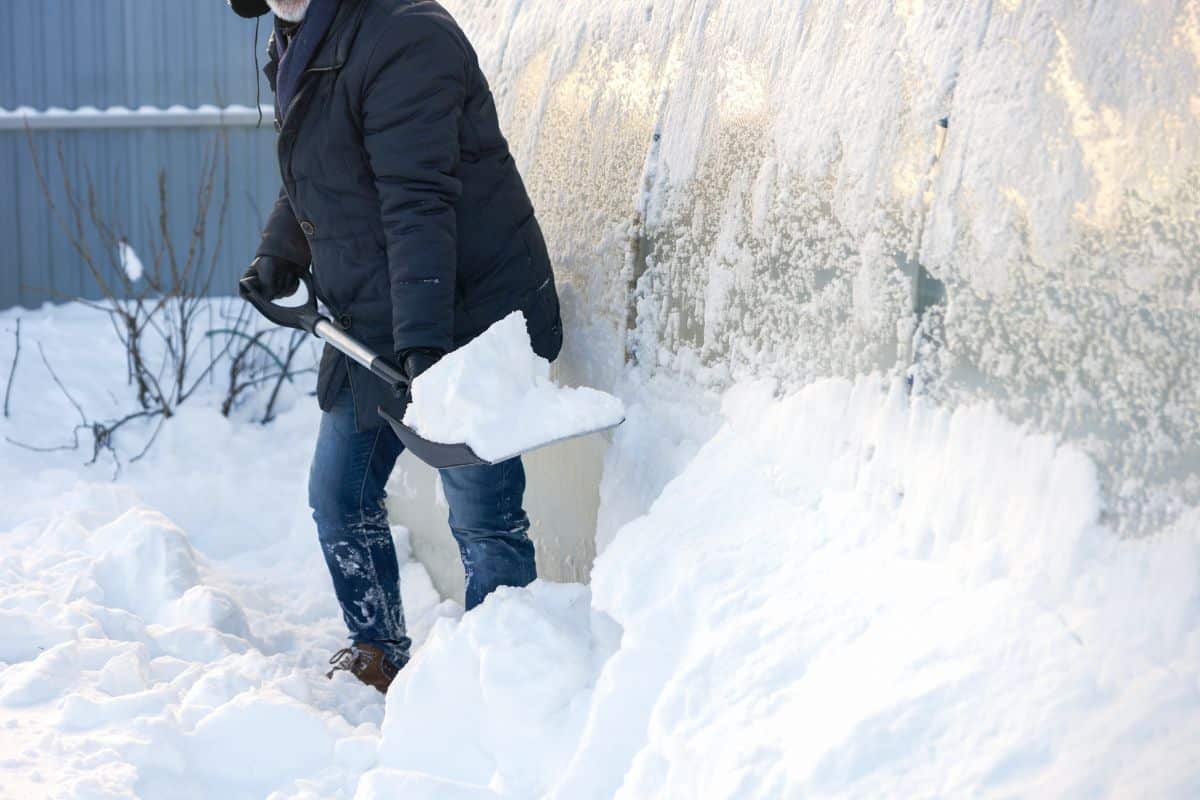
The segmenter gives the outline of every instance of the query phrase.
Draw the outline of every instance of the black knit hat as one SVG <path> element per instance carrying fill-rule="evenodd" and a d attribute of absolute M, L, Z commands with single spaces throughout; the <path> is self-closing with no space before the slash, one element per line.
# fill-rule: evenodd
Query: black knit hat
<path fill-rule="evenodd" d="M 228 4 L 239 16 L 247 18 L 254 18 L 266 14 L 269 10 L 267 3 L 263 0 L 227 0 Z"/>

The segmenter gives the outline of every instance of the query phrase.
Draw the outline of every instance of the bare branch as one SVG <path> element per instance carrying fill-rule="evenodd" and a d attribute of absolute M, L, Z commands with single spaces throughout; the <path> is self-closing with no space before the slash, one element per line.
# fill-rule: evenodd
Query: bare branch
<path fill-rule="evenodd" d="M 85 413 L 80 405 L 69 392 L 51 365 L 40 342 L 38 342 L 38 349 L 42 360 L 52 378 L 64 395 L 80 415 L 81 421 L 84 426 L 89 424 Z"/>
<path fill-rule="evenodd" d="M 78 432 L 81 426 L 76 426 L 73 432 L 74 444 L 54 446 L 42 446 L 32 445 L 6 436 L 5 440 L 12 445 L 35 452 L 46 453 L 64 451 L 78 450 L 79 446 L 78 436 Z"/>
<path fill-rule="evenodd" d="M 291 364 L 296 354 L 304 343 L 305 335 L 303 331 L 293 331 L 289 343 L 286 357 L 284 361 L 283 368 L 273 388 L 263 415 L 262 424 L 269 423 L 274 417 L 274 408 L 284 381 L 292 382 L 292 376 L 290 372 Z"/>
<path fill-rule="evenodd" d="M 7 419 L 10 415 L 10 403 L 11 393 L 18 365 L 21 349 L 21 320 L 19 317 L 16 322 L 15 335 L 15 348 L 14 355 L 9 377 L 6 386 L 3 405 L 3 416 Z"/>
<path fill-rule="evenodd" d="M 136 462 L 142 459 L 146 454 L 157 439 L 168 416 L 162 413 L 159 417 L 158 424 L 153 432 L 146 442 L 142 450 L 130 459 L 130 463 Z"/>

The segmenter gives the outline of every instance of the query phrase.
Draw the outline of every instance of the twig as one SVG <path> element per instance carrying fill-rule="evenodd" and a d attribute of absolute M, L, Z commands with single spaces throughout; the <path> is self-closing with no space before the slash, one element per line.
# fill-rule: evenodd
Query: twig
<path fill-rule="evenodd" d="M 103 423 L 97 422 L 90 425 L 94 438 L 94 445 L 93 456 L 88 465 L 94 464 L 98 460 L 100 453 L 106 450 L 112 454 L 119 475 L 120 463 L 114 445 L 114 438 L 117 431 L 127 423 L 140 419 L 148 419 L 166 416 L 162 409 L 150 409 L 131 413 L 111 423 Z M 157 435 L 157 429 L 151 438 L 151 443 Z"/>
<path fill-rule="evenodd" d="M 78 426 L 73 433 L 74 439 L 74 443 L 70 445 L 48 446 L 38 446 L 19 441 L 6 436 L 5 438 L 7 442 L 15 446 L 35 452 L 45 453 L 72 450 L 78 450 L 79 445 L 78 438 Z"/>
<path fill-rule="evenodd" d="M 71 395 L 51 365 L 44 352 L 41 342 L 38 342 L 38 349 L 43 362 L 55 383 L 58 385 L 63 394 L 74 407 L 80 415 L 82 425 L 87 426 L 89 425 L 86 415 L 78 402 Z"/>
<path fill-rule="evenodd" d="M 262 423 L 266 424 L 274 418 L 274 408 L 284 381 L 293 382 L 289 369 L 292 361 L 306 339 L 302 331 L 294 331 L 291 337 L 283 369 L 273 388 L 263 415 Z"/>
<path fill-rule="evenodd" d="M 267 353 L 275 362 L 282 371 L 286 372 L 287 368 L 285 362 L 268 346 L 260 340 L 266 331 L 260 331 L 256 334 L 252 335 L 240 330 L 228 328 L 221 328 L 208 331 L 205 335 L 211 337 L 220 334 L 225 334 L 231 337 L 240 337 L 248 340 L 250 346 L 257 346 Z"/>
<path fill-rule="evenodd" d="M 11 392 L 18 364 L 21 348 L 20 329 L 21 331 L 21 320 L 19 317 L 16 322 L 15 337 L 15 350 L 12 365 L 7 383 L 4 397 L 3 412 L 3 416 L 7 419 L 10 415 L 10 402 Z"/>
<path fill-rule="evenodd" d="M 156 440 L 167 418 L 167 414 L 160 414 L 158 424 L 154 431 L 145 444 L 141 451 L 130 459 L 130 463 L 137 462 L 145 455 Z"/>

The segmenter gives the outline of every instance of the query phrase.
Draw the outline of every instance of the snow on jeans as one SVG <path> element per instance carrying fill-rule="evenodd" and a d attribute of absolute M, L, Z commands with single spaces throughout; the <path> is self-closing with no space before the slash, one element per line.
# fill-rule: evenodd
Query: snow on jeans
<path fill-rule="evenodd" d="M 356 432 L 353 399 L 348 387 L 340 392 L 329 412 L 323 413 L 309 479 L 309 500 L 322 548 L 352 641 L 373 644 L 384 650 L 393 662 L 401 666 L 407 661 L 411 642 L 406 633 L 399 583 L 399 570 L 384 503 L 386 482 L 403 446 L 387 424 L 365 432 Z M 528 537 L 529 519 L 521 506 L 526 480 L 520 457 L 502 463 L 442 470 L 441 478 L 450 513 L 449 523 L 460 550 L 466 576 L 466 606 L 470 610 L 500 585 L 524 586 L 536 578 L 534 548 Z"/>

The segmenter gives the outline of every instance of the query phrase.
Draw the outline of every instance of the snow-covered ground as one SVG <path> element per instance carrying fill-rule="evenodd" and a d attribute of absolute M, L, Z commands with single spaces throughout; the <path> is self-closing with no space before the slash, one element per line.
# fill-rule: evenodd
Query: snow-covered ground
<path fill-rule="evenodd" d="M 287 397 L 291 408 L 268 427 L 223 418 L 205 397 L 166 424 L 145 460 L 125 464 L 115 483 L 111 459 L 82 467 L 91 450 L 39 454 L 0 442 L 0 663 L 0 797 L 264 797 L 272 790 L 307 787 L 313 796 L 352 796 L 358 775 L 373 759 L 384 709 L 376 691 L 340 677 L 331 683 L 323 675 L 329 653 L 345 644 L 344 632 L 307 512 L 305 496 L 307 464 L 319 413 L 310 397 Z M 38 446 L 63 444 L 79 418 L 41 363 L 37 343 L 88 415 L 100 418 L 131 410 L 122 354 L 104 317 L 79 306 L 46 307 L 40 312 L 22 314 L 22 350 L 3 436 Z M 422 640 L 436 615 L 460 613 L 453 604 L 441 605 L 422 567 L 410 560 L 403 569 L 404 598 L 414 639 Z M 4 381 L 12 360 L 15 311 L 0 315 Z M 121 440 L 127 462 L 150 434 L 150 428 L 131 428 Z"/>
<path fill-rule="evenodd" d="M 384 699 L 344 675 L 325 680 L 325 658 L 342 643 L 342 628 L 305 506 L 305 476 L 319 412 L 299 390 L 269 427 L 221 417 L 203 398 L 165 425 L 150 454 L 111 480 L 111 464 L 83 467 L 80 452 L 36 453 L 0 442 L 0 797 L 120 797 L 595 798 L 881 796 L 1195 797 L 1200 791 L 1200 520 L 1194 513 L 1147 540 L 1123 541 L 1104 528 L 1094 466 L 1079 452 L 1014 426 L 984 406 L 945 412 L 879 379 L 827 380 L 780 398 L 769 383 L 740 383 L 717 399 L 660 378 L 629 374 L 622 384 L 630 420 L 615 433 L 605 477 L 607 535 L 589 587 L 547 583 L 500 591 L 468 616 L 436 596 L 421 565 L 408 561 L 401 578 L 417 654 Z M 35 355 L 37 341 L 83 406 L 100 417 L 125 391 L 121 358 L 101 317 L 68 305 L 21 313 L 24 348 L 3 435 L 38 445 L 58 444 L 76 415 Z M 6 380 L 16 312 L 0 313 L 0 362 Z M 145 432 L 133 430 L 125 447 L 136 453 Z"/>

